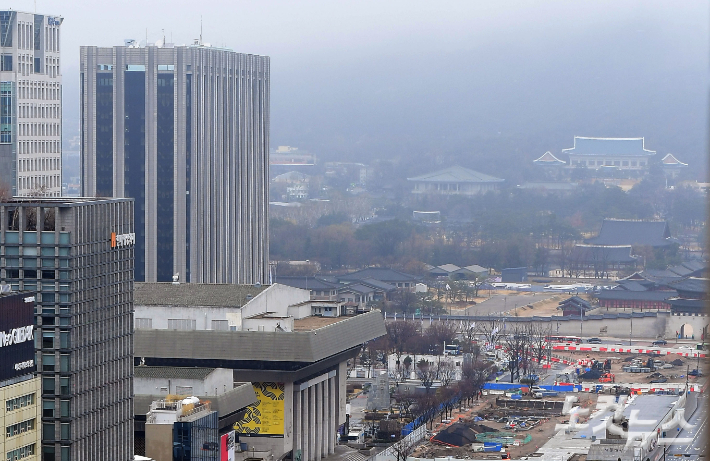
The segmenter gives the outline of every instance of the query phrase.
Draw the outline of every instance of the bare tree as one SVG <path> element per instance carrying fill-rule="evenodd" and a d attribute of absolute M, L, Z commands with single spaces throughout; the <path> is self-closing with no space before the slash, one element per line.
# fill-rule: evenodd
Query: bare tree
<path fill-rule="evenodd" d="M 426 390 L 426 394 L 429 394 L 432 386 L 436 377 L 436 371 L 427 360 L 421 359 L 417 364 L 417 376 Z"/>
<path fill-rule="evenodd" d="M 508 368 L 511 374 L 510 381 L 512 384 L 516 378 L 520 379 L 520 369 L 527 367 L 527 351 L 529 341 L 527 335 L 530 333 L 524 328 L 516 325 L 506 337 L 504 348 L 506 357 L 508 361 Z"/>
<path fill-rule="evenodd" d="M 386 324 L 387 335 L 392 352 L 396 355 L 396 364 L 400 365 L 401 356 L 407 351 L 407 347 L 411 344 L 412 339 L 420 336 L 419 328 L 419 324 L 413 321 L 407 320 L 397 320 Z"/>
<path fill-rule="evenodd" d="M 537 364 L 542 364 L 543 359 L 549 361 L 551 354 L 551 342 L 547 339 L 552 333 L 552 329 L 551 325 L 545 327 L 541 326 L 531 326 L 530 339 L 530 344 L 531 356 L 536 360 Z"/>
<path fill-rule="evenodd" d="M 456 368 L 452 362 L 448 360 L 443 361 L 439 360 L 436 366 L 436 375 L 437 379 L 441 381 L 442 387 L 447 387 L 455 380 L 457 372 Z"/>

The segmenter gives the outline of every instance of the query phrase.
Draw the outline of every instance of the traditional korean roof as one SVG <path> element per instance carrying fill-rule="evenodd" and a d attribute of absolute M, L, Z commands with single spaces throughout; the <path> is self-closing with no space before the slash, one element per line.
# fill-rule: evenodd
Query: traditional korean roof
<path fill-rule="evenodd" d="M 573 249 L 570 258 L 571 261 L 582 262 L 590 264 L 598 262 L 611 264 L 614 263 L 631 263 L 636 260 L 631 254 L 631 245 L 593 245 L 577 244 Z"/>
<path fill-rule="evenodd" d="M 461 269 L 460 267 L 453 264 L 444 264 L 446 265 L 437 266 L 441 269 L 445 271 L 450 273 L 458 270 Z"/>
<path fill-rule="evenodd" d="M 549 166 L 566 165 L 566 162 L 557 158 L 549 150 L 540 157 L 533 161 L 534 164 L 544 166 Z"/>
<path fill-rule="evenodd" d="M 646 245 L 654 247 L 666 246 L 675 243 L 675 239 L 671 238 L 670 229 L 666 221 L 629 220 L 622 219 L 604 219 L 598 236 L 587 241 L 587 243 L 597 245 Z"/>
<path fill-rule="evenodd" d="M 502 182 L 505 180 L 459 166 L 453 166 L 448 168 L 428 173 L 412 178 L 406 178 L 410 181 L 442 183 L 495 183 Z"/>
<path fill-rule="evenodd" d="M 705 278 L 700 278 L 691 277 L 669 283 L 669 285 L 680 293 L 682 292 L 685 296 L 684 297 L 692 296 L 694 298 L 704 298 L 708 293 L 708 284 L 709 280 Z"/>
<path fill-rule="evenodd" d="M 367 279 L 373 279 L 389 283 L 396 282 L 415 282 L 419 280 L 418 277 L 387 268 L 370 267 L 361 270 L 346 274 L 337 277 L 339 281 L 344 281 L 348 282 L 357 281 L 361 281 Z"/>
<path fill-rule="evenodd" d="M 296 288 L 312 290 L 329 290 L 338 287 L 337 283 L 332 283 L 324 280 L 318 277 L 294 276 L 276 276 L 274 282 Z"/>
<path fill-rule="evenodd" d="M 664 168 L 683 168 L 689 165 L 680 161 L 672 154 L 668 153 L 662 160 L 662 164 Z"/>
<path fill-rule="evenodd" d="M 644 138 L 608 138 L 580 137 L 574 136 L 574 148 L 563 149 L 562 152 L 569 154 L 584 155 L 615 155 L 645 157 L 656 155 L 655 151 L 645 149 L 644 144 Z"/>
<path fill-rule="evenodd" d="M 388 283 L 377 280 L 371 278 L 367 278 L 359 281 L 359 283 L 363 285 L 369 286 L 373 288 L 388 291 L 396 290 L 397 287 Z"/>
<path fill-rule="evenodd" d="M 561 301 L 558 304 L 558 309 L 561 309 L 565 307 L 570 307 L 578 309 L 589 310 L 593 308 L 591 304 L 587 301 L 577 296 L 574 296 Z"/>
<path fill-rule="evenodd" d="M 489 269 L 486 268 L 479 265 L 470 265 L 463 268 L 472 272 L 477 273 L 484 273 L 482 272 L 488 273 Z"/>
<path fill-rule="evenodd" d="M 676 296 L 676 293 L 671 291 L 644 291 L 640 292 L 636 291 L 618 290 L 603 290 L 594 295 L 598 300 L 626 300 L 649 301 L 664 301 L 672 297 Z"/>

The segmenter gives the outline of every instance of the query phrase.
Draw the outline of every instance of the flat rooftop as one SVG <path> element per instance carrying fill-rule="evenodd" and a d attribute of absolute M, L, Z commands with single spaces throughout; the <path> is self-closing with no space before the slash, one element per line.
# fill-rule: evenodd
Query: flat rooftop
<path fill-rule="evenodd" d="M 154 305 L 159 306 L 200 307 L 240 307 L 266 289 L 268 285 L 257 286 L 253 285 L 218 284 L 193 284 L 187 283 L 173 284 L 169 282 L 160 283 L 134 283 L 134 304 L 146 306 Z"/>
<path fill-rule="evenodd" d="M 329 317 L 312 316 L 294 320 L 294 331 L 310 331 L 319 329 L 329 325 L 331 325 L 345 320 L 349 317 Z"/>

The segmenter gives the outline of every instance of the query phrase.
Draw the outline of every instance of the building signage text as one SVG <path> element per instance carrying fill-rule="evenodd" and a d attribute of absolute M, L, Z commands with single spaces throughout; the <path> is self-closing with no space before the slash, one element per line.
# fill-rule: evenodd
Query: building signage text
<path fill-rule="evenodd" d="M 33 326 L 27 326 L 13 329 L 8 332 L 0 331 L 0 347 L 6 347 L 15 344 L 20 344 L 26 342 L 24 341 L 33 340 Z"/>
<path fill-rule="evenodd" d="M 126 246 L 135 244 L 135 233 L 117 234 L 114 231 L 111 235 L 111 248 L 121 248 Z"/>

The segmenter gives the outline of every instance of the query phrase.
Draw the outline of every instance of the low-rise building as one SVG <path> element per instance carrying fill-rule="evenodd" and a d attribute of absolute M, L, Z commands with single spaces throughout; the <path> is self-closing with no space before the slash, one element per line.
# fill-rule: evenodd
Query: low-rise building
<path fill-rule="evenodd" d="M 453 166 L 448 168 L 406 179 L 414 184 L 413 193 L 418 194 L 461 195 L 475 195 L 497 190 L 499 186 L 505 179 L 502 179 L 459 166 Z"/>
<path fill-rule="evenodd" d="M 227 330 L 207 329 L 157 329 L 137 328 L 135 335 L 136 366 L 219 368 L 232 370 L 234 382 L 251 382 L 257 401 L 248 406 L 243 417 L 233 425 L 239 443 L 235 455 L 237 460 L 280 459 L 287 455 L 307 461 L 315 461 L 334 452 L 336 431 L 345 421 L 347 361 L 357 355 L 363 343 L 386 334 L 383 317 L 378 310 L 352 317 L 336 317 L 312 316 L 308 310 L 299 306 L 310 297 L 308 291 L 276 284 L 263 290 L 237 312 L 234 307 L 225 307 L 227 319 L 235 319 Z M 183 293 L 188 303 L 197 301 L 204 306 L 218 306 L 226 293 L 190 283 Z M 136 306 L 147 305 L 146 300 L 153 300 L 153 305 L 172 288 L 183 289 L 180 285 L 145 284 L 140 295 L 136 296 Z M 195 320 L 195 324 L 210 325 L 197 319 L 204 315 L 201 309 L 186 310 L 181 296 L 170 296 L 171 302 L 162 302 L 166 312 L 152 311 L 153 315 L 169 315 L 171 303 L 182 310 L 180 315 L 193 315 L 185 320 Z M 210 291 L 215 299 L 209 300 Z M 190 290 L 199 293 L 191 295 Z"/>

